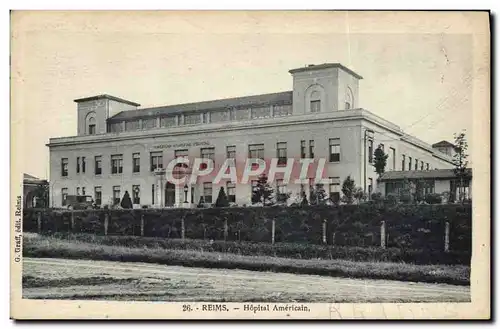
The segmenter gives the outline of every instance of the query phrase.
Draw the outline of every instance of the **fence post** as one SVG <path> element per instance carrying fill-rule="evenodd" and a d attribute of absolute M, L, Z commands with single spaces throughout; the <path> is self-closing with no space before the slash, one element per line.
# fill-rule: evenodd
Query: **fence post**
<path fill-rule="evenodd" d="M 444 251 L 447 252 L 449 251 L 449 242 L 450 226 L 448 220 L 445 224 L 445 236 L 444 247 Z"/>
<path fill-rule="evenodd" d="M 70 220 L 71 226 L 70 230 L 73 234 L 74 230 L 75 223 L 74 218 L 74 213 L 72 210 L 70 214 L 71 214 Z"/>
<path fill-rule="evenodd" d="M 41 233 L 42 227 L 42 223 L 41 212 L 38 212 L 37 215 L 37 225 L 38 233 Z"/>
<path fill-rule="evenodd" d="M 228 237 L 228 226 L 227 219 L 225 219 L 224 224 L 224 241 L 226 241 Z"/>
<path fill-rule="evenodd" d="M 275 242 L 275 219 L 273 219 L 272 222 L 272 244 L 276 243 Z"/>
<path fill-rule="evenodd" d="M 181 239 L 184 240 L 185 238 L 185 221 L 183 216 L 181 219 Z"/>
<path fill-rule="evenodd" d="M 104 235 L 107 235 L 108 233 L 109 217 L 108 213 L 105 214 L 104 223 Z"/>
<path fill-rule="evenodd" d="M 322 228 L 322 240 L 325 245 L 327 243 L 326 232 L 326 221 L 324 218 Z"/>
<path fill-rule="evenodd" d="M 381 247 L 385 249 L 386 245 L 386 228 L 385 221 L 381 221 L 380 236 L 381 234 Z"/>
<path fill-rule="evenodd" d="M 144 236 L 144 214 L 141 214 L 141 219 L 140 228 L 141 236 Z"/>

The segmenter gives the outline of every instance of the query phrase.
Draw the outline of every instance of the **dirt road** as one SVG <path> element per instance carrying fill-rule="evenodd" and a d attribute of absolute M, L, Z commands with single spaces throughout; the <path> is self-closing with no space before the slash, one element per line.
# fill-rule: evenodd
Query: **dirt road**
<path fill-rule="evenodd" d="M 30 258 L 24 258 L 23 263 L 23 298 L 55 299 L 141 300 L 184 301 L 269 302 L 447 302 L 470 302 L 470 288 L 466 286 L 458 286 L 442 284 L 415 283 L 395 281 L 337 278 L 321 276 L 235 270 L 196 268 L 139 263 L 126 263 L 101 261 Z"/>

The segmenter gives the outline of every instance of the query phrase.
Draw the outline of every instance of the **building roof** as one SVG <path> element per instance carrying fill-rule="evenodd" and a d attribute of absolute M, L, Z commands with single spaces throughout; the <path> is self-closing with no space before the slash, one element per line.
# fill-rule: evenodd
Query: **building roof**
<path fill-rule="evenodd" d="M 380 178 L 380 181 L 400 180 L 407 179 L 447 179 L 457 177 L 453 169 L 433 169 L 435 170 L 407 171 L 391 171 L 383 173 Z M 467 176 L 472 177 L 472 171 L 469 167 L 467 170 Z"/>
<path fill-rule="evenodd" d="M 276 93 L 264 94 L 249 96 L 215 100 L 192 103 L 181 104 L 156 107 L 125 111 L 119 113 L 109 119 L 111 121 L 115 121 L 127 120 L 144 117 L 163 115 L 173 115 L 181 113 L 202 111 L 207 110 L 225 109 L 233 107 L 249 107 L 273 105 L 291 104 L 293 92 L 290 91 Z"/>
<path fill-rule="evenodd" d="M 432 145 L 433 148 L 438 147 L 451 147 L 455 148 L 455 146 L 451 143 L 445 140 L 443 140 L 437 143 L 433 144 Z"/>
<path fill-rule="evenodd" d="M 318 65 L 311 64 L 304 67 L 290 70 L 288 72 L 292 74 L 301 72 L 318 70 L 322 69 L 331 68 L 339 68 L 349 73 L 359 79 L 363 79 L 363 77 L 348 68 L 343 65 L 339 63 L 326 63 L 322 64 L 318 64 Z"/>
<path fill-rule="evenodd" d="M 140 104 L 130 101 L 120 98 L 106 94 L 102 94 L 100 95 L 83 98 L 73 100 L 77 103 L 89 101 L 101 99 L 107 99 L 112 100 L 123 103 L 128 104 L 134 106 L 140 106 Z"/>
<path fill-rule="evenodd" d="M 45 183 L 47 182 L 45 179 L 41 179 L 32 175 L 25 173 L 23 175 L 23 182 L 26 183 L 37 183 L 37 184 L 41 183 Z"/>

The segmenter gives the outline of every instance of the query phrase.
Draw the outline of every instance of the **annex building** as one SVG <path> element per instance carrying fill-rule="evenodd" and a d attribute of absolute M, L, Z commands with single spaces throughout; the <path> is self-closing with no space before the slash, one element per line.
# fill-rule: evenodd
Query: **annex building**
<path fill-rule="evenodd" d="M 62 207 L 67 195 L 91 195 L 99 205 L 117 204 L 127 190 L 135 206 L 168 207 L 193 207 L 202 196 L 205 202 L 214 202 L 222 185 L 230 200 L 241 205 L 251 204 L 252 185 L 220 181 L 217 185 L 208 177 L 199 177 L 196 182 L 177 186 L 165 180 L 165 169 L 168 162 L 176 157 L 209 158 L 217 164 L 230 157 L 242 162 L 247 158 L 277 159 L 296 158 L 326 159 L 323 175 L 329 179 L 325 189 L 332 199 L 341 197 L 341 183 L 349 174 L 358 186 L 370 193 L 376 191 L 377 177 L 372 162 L 374 149 L 381 143 L 388 157 L 386 171 L 424 171 L 453 168 L 451 154 L 442 151 L 447 148 L 440 144 L 435 147 L 405 133 L 396 125 L 360 107 L 358 102 L 360 75 L 335 62 L 292 69 L 293 87 L 291 91 L 150 108 L 139 108 L 141 104 L 108 95 L 101 95 L 74 100 L 77 104 L 78 130 L 76 136 L 51 138 L 48 145 L 50 152 L 50 198 L 52 207 Z M 278 178 L 273 184 L 276 192 L 297 195 L 303 190 L 307 195 L 311 184 L 285 184 Z"/>

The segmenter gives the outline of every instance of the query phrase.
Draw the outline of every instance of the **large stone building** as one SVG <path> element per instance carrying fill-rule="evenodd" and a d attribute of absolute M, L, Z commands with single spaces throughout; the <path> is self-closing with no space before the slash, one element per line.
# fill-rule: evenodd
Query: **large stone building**
<path fill-rule="evenodd" d="M 140 109 L 138 103 L 107 95 L 77 99 L 78 132 L 76 136 L 51 138 L 48 145 L 50 149 L 50 185 L 52 207 L 63 206 L 65 196 L 76 194 L 91 195 L 101 205 L 116 203 L 127 190 L 136 206 L 170 207 L 193 206 L 203 196 L 206 202 L 214 201 L 221 186 L 235 203 L 251 204 L 251 184 L 232 183 L 224 181 L 214 185 L 210 177 L 198 177 L 195 183 L 175 185 L 167 182 L 161 168 L 166 168 L 168 162 L 176 157 L 211 158 L 218 165 L 227 158 L 235 158 L 237 162 L 249 157 L 266 158 L 303 158 L 326 159 L 323 177 L 329 178 L 324 190 L 333 198 L 340 198 L 342 181 L 350 174 L 356 184 L 368 193 L 375 191 L 377 176 L 371 163 L 374 149 L 381 144 L 389 157 L 386 170 L 424 170 L 453 168 L 451 157 L 428 144 L 403 132 L 398 126 L 360 107 L 358 93 L 361 76 L 340 64 L 334 63 L 307 66 L 289 71 L 293 78 L 293 90 L 283 92 L 201 102 Z M 308 196 L 309 184 L 284 183 L 278 178 L 275 183 L 277 192 L 297 194 L 303 190 Z"/>

